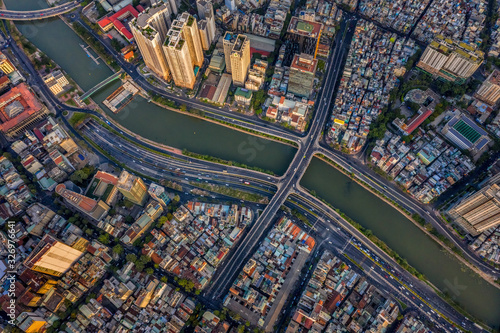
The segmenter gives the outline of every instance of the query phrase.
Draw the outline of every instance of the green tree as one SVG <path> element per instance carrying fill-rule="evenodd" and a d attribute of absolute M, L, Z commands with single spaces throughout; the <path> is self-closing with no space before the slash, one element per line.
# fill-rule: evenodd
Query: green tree
<path fill-rule="evenodd" d="M 126 255 L 126 260 L 129 262 L 135 263 L 137 260 L 137 258 L 135 254 L 131 253 Z"/>
<path fill-rule="evenodd" d="M 93 230 L 89 228 L 87 228 L 86 227 L 85 232 L 88 236 L 92 236 L 93 232 Z"/>
<path fill-rule="evenodd" d="M 169 219 L 165 216 L 161 216 L 158 220 L 156 226 L 158 227 L 156 228 L 161 228 L 168 220 Z"/>
<path fill-rule="evenodd" d="M 142 272 L 145 266 L 144 263 L 143 263 L 139 261 L 138 260 L 135 264 L 135 267 L 138 272 Z"/>
<path fill-rule="evenodd" d="M 124 251 L 123 247 L 119 244 L 118 244 L 114 246 L 112 250 L 114 251 L 112 252 L 118 255 L 121 255 Z"/>
<path fill-rule="evenodd" d="M 152 275 L 154 273 L 154 269 L 150 267 L 146 268 L 145 272 L 149 275 Z"/>
<path fill-rule="evenodd" d="M 127 199 L 123 200 L 123 206 L 125 206 L 125 208 L 129 209 L 133 207 L 134 205 L 134 203 Z"/>
<path fill-rule="evenodd" d="M 144 264 L 146 264 L 150 262 L 151 260 L 151 258 L 150 257 L 145 255 L 141 255 L 139 261 L 143 263 Z"/>
<path fill-rule="evenodd" d="M 75 171 L 70 177 L 70 180 L 76 184 L 78 185 L 82 185 L 89 177 L 89 174 L 83 169 Z"/>
<path fill-rule="evenodd" d="M 105 245 L 109 244 L 110 242 L 109 238 L 109 234 L 108 233 L 104 233 L 102 234 L 98 237 L 98 241 Z"/>

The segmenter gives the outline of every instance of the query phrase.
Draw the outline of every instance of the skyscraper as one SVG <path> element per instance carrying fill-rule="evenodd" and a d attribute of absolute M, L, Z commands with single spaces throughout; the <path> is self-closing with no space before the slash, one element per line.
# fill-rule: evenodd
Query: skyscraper
<path fill-rule="evenodd" d="M 200 35 L 197 24 L 196 19 L 187 13 L 183 13 L 177 19 L 172 22 L 172 27 L 168 32 L 165 44 L 163 47 L 174 81 L 177 86 L 193 89 L 196 78 L 195 71 L 195 66 L 201 67 L 204 59 L 201 42 Z"/>
<path fill-rule="evenodd" d="M 200 38 L 203 50 L 207 51 L 210 47 L 210 40 L 207 27 L 207 21 L 205 20 L 200 20 L 198 23 L 199 32 L 200 34 Z"/>
<path fill-rule="evenodd" d="M 302 53 L 300 54 L 295 54 L 290 67 L 289 81 L 288 88 L 288 92 L 292 93 L 297 96 L 309 98 L 313 86 L 317 65 L 317 60 L 311 55 Z"/>
<path fill-rule="evenodd" d="M 452 82 L 464 80 L 471 76 L 480 66 L 484 58 L 484 53 L 475 47 L 463 42 L 457 42 L 439 35 L 427 46 L 418 63 L 417 66 L 430 74 Z"/>
<path fill-rule="evenodd" d="M 223 39 L 223 47 L 225 59 L 226 69 L 228 73 L 232 73 L 231 64 L 231 52 L 237 35 L 231 32 L 226 32 Z"/>
<path fill-rule="evenodd" d="M 215 38 L 216 28 L 213 7 L 211 0 L 198 0 L 197 5 L 198 15 L 200 19 L 206 22 L 205 24 L 206 30 L 208 37 L 208 46 L 213 42 Z"/>
<path fill-rule="evenodd" d="M 237 8 L 235 2 L 235 0 L 225 0 L 225 6 L 232 12 L 236 10 Z"/>
<path fill-rule="evenodd" d="M 250 56 L 250 42 L 245 35 L 239 34 L 236 38 L 231 53 L 230 58 L 233 83 L 238 86 L 244 86 L 247 76 L 248 70 L 250 66 L 251 57 Z"/>
<path fill-rule="evenodd" d="M 178 10 L 180 1 L 178 0 L 170 0 L 166 1 L 163 1 L 166 3 L 171 7 L 169 8 L 172 13 L 176 15 L 178 14 Z M 158 1 L 161 2 L 160 0 Z"/>
<path fill-rule="evenodd" d="M 177 86 L 193 89 L 196 79 L 194 74 L 193 61 L 187 44 L 180 31 L 173 28 L 169 32 L 169 34 L 163 47 L 166 55 L 168 64 L 171 69 L 171 74 L 174 81 Z"/>
<path fill-rule="evenodd" d="M 482 84 L 474 96 L 479 99 L 488 104 L 492 105 L 496 104 L 500 96 L 500 71 L 494 70 Z"/>
<path fill-rule="evenodd" d="M 294 42 L 298 43 L 301 53 L 306 53 L 312 55 L 315 59 L 317 54 L 320 43 L 321 36 L 323 29 L 323 24 L 318 22 L 313 22 L 304 20 L 294 16 L 292 16 L 289 25 L 287 28 L 287 39 Z"/>
<path fill-rule="evenodd" d="M 38 244 L 37 246 L 24 262 L 24 265 L 31 270 L 55 276 L 62 276 L 84 253 L 67 245 L 46 234 Z"/>
<path fill-rule="evenodd" d="M 470 233 L 475 236 L 488 229 L 500 224 L 500 186 L 495 183 L 488 185 L 475 193 L 463 199 L 456 205 L 449 210 L 448 214 L 453 218 Z"/>
<path fill-rule="evenodd" d="M 138 205 L 143 206 L 147 198 L 147 188 L 142 179 L 131 174 L 124 170 L 123 170 L 118 180 L 117 187 L 120 192 L 129 200 Z"/>
<path fill-rule="evenodd" d="M 180 15 L 177 18 L 172 24 L 172 28 L 180 31 L 187 45 L 188 45 L 190 54 L 194 65 L 200 67 L 202 66 L 204 60 L 204 56 L 197 21 L 193 16 L 186 12 L 185 12 Z"/>
<path fill-rule="evenodd" d="M 133 35 L 137 45 L 147 67 L 165 80 L 170 80 L 170 72 L 162 46 L 165 39 L 171 23 L 170 18 L 171 12 L 169 4 L 165 3 L 157 3 L 141 13 L 129 23 Z"/>

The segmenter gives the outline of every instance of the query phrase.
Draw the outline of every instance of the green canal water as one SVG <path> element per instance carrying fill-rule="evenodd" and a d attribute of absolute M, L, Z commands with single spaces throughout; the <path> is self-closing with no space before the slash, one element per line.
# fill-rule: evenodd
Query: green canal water
<path fill-rule="evenodd" d="M 113 114 L 101 102 L 118 87 L 119 83 L 110 84 L 91 97 L 97 102 L 101 103 L 101 107 L 111 117 L 130 130 L 144 137 L 176 148 L 188 150 L 199 154 L 208 155 L 272 171 L 278 174 L 283 174 L 297 150 L 293 147 L 276 142 L 259 138 L 222 126 L 168 110 L 147 102 L 144 98 L 138 96 L 117 114 Z M 35 45 L 64 69 L 83 90 L 88 90 L 112 74 L 111 70 L 99 58 L 99 64 L 95 63 L 86 53 L 81 46 L 83 42 L 66 24 L 59 19 L 49 19 L 40 21 L 15 23 L 19 30 Z M 7 8 L 14 10 L 25 10 L 46 7 L 38 1 L 31 0 L 15 1 L 10 0 L 6 2 Z"/>
<path fill-rule="evenodd" d="M 488 324 L 496 328 L 500 327 L 500 291 L 491 286 L 468 269 L 464 268 L 456 259 L 444 252 L 422 232 L 394 209 L 324 162 L 314 158 L 301 183 L 344 212 L 360 224 L 368 228 L 421 272 L 426 275 L 431 282 L 442 290 L 447 292 L 468 311 Z M 291 147 L 267 140 L 256 139 L 252 136 L 201 120 L 166 110 L 137 97 L 116 116 L 103 107 L 110 116 L 124 126 L 142 136 L 171 146 L 263 168 L 282 174 L 287 168 L 296 150 Z M 16 23 L 19 30 L 33 43 L 61 66 L 77 83 L 82 89 L 87 90 L 113 73 L 101 61 L 98 66 L 81 48 L 82 40 L 58 18 L 31 23 Z M 6 7 L 13 10 L 26 10 L 47 7 L 44 0 L 5 0 Z M 94 100 L 100 103 L 119 85 L 115 82 L 93 96 Z"/>
<path fill-rule="evenodd" d="M 435 286 L 446 292 L 469 312 L 489 324 L 498 328 L 500 324 L 500 290 L 492 286 L 462 264 L 431 239 L 395 209 L 362 187 L 340 172 L 319 159 L 314 158 L 300 183 L 305 187 L 316 191 L 317 195 L 323 198 L 350 217 L 365 227 L 371 229 L 375 235 L 403 257 L 420 272 L 424 274 Z"/>

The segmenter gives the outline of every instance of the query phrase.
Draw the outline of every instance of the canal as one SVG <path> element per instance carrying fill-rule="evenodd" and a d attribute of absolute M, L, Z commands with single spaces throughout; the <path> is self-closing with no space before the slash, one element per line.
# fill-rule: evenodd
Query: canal
<path fill-rule="evenodd" d="M 285 172 L 296 151 L 293 147 L 273 141 L 255 137 L 229 128 L 165 109 L 148 102 L 143 98 L 138 96 L 117 114 L 113 114 L 101 102 L 118 87 L 120 83 L 114 82 L 91 97 L 100 104 L 102 109 L 112 118 L 128 129 L 144 137 L 179 149 L 216 157 L 271 171 L 280 175 Z M 83 90 L 88 90 L 112 74 L 111 70 L 99 58 L 99 66 L 87 55 L 81 46 L 83 42 L 66 24 L 59 19 L 50 19 L 32 22 L 19 22 L 15 24 L 23 35 L 64 69 Z M 6 7 L 13 10 L 24 10 L 48 7 L 43 0 L 25 0 L 21 1 L 5 0 Z"/>
<path fill-rule="evenodd" d="M 372 230 L 374 234 L 395 250 L 413 266 L 428 277 L 432 283 L 448 293 L 467 310 L 487 323 L 498 328 L 500 324 L 500 291 L 487 283 L 469 270 L 463 267 L 454 257 L 444 252 L 422 232 L 393 208 L 324 162 L 314 159 L 301 182 L 304 186 L 312 190 L 359 223 Z M 140 135 L 167 145 L 267 169 L 282 174 L 286 169 L 296 150 L 291 147 L 267 140 L 256 139 L 255 137 L 198 119 L 163 109 L 138 97 L 119 113 L 115 115 L 103 108 L 114 119 L 124 126 Z M 82 40 L 59 19 L 17 23 L 17 27 L 33 43 L 55 61 L 86 91 L 113 73 L 101 62 L 97 66 L 86 54 L 81 47 Z M 5 0 L 6 7 L 13 10 L 26 10 L 47 7 L 45 0 Z M 94 100 L 100 103 L 118 86 L 116 82 L 93 96 Z"/>
<path fill-rule="evenodd" d="M 314 190 L 319 197 L 323 198 L 355 221 L 372 230 L 375 235 L 403 257 L 414 267 L 428 278 L 439 289 L 446 292 L 469 312 L 489 324 L 498 328 L 500 324 L 500 290 L 492 286 L 462 264 L 454 257 L 444 250 L 424 233 L 395 209 L 374 195 L 340 172 L 319 159 L 314 157 L 300 184 L 310 190 Z"/>

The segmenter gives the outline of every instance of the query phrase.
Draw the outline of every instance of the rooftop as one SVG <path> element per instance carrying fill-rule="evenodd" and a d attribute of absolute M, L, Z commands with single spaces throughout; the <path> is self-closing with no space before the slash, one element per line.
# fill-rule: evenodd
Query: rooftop
<path fill-rule="evenodd" d="M 238 87 L 235 92 L 235 96 L 241 96 L 247 99 L 250 99 L 252 95 L 252 92 L 246 89 L 239 87 Z"/>
<path fill-rule="evenodd" d="M 290 67 L 291 68 L 299 70 L 305 72 L 315 73 L 317 65 L 318 60 L 316 59 L 311 55 L 306 54 L 302 53 L 303 54 L 295 54 Z"/>
<path fill-rule="evenodd" d="M 150 23 L 156 15 L 166 11 L 168 14 L 169 12 L 167 4 L 163 3 L 160 5 L 155 5 L 149 8 L 142 12 L 135 18 L 131 21 L 130 25 L 134 26 L 138 29 L 144 34 L 146 34 L 148 38 L 153 38 L 157 32 L 154 28 L 150 26 Z"/>
<path fill-rule="evenodd" d="M 130 16 L 137 18 L 139 13 L 132 5 L 128 5 L 123 8 L 114 14 L 108 17 L 101 19 L 98 23 L 101 28 L 105 28 L 108 25 L 112 23 L 117 30 L 122 34 L 130 41 L 133 37 L 132 33 L 128 29 L 121 21 L 122 20 Z"/>
<path fill-rule="evenodd" d="M 20 123 L 42 109 L 42 105 L 38 100 L 31 92 L 25 83 L 22 83 L 17 86 L 12 88 L 11 90 L 0 96 L 0 130 L 6 131 Z"/>
<path fill-rule="evenodd" d="M 490 75 L 487 81 L 488 81 L 493 84 L 500 85 L 500 71 L 495 69 Z"/>
<path fill-rule="evenodd" d="M 405 131 L 408 135 L 410 134 L 419 126 L 432 114 L 433 110 L 427 109 L 426 110 L 412 118 L 408 123 L 404 129 Z"/>
<path fill-rule="evenodd" d="M 318 38 L 322 30 L 323 24 L 315 22 L 307 21 L 300 19 L 297 17 L 292 17 L 289 24 L 288 28 L 288 32 L 305 36 L 313 38 Z"/>
<path fill-rule="evenodd" d="M 118 187 L 126 191 L 130 191 L 135 182 L 137 178 L 137 177 L 131 174 L 124 170 L 123 170 L 120 175 L 119 179 L 118 180 L 117 187 Z"/>

